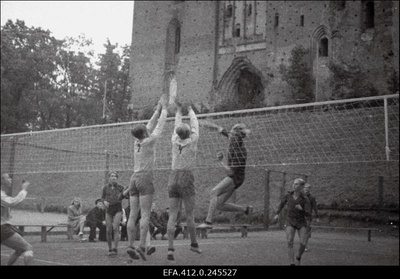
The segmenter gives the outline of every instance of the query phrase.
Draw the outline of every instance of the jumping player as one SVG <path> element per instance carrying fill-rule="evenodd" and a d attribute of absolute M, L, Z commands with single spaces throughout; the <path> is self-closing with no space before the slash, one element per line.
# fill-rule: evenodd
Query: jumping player
<path fill-rule="evenodd" d="M 129 246 L 127 252 L 132 259 L 139 259 L 138 255 L 144 260 L 146 260 L 145 252 L 146 248 L 146 239 L 149 229 L 149 225 L 150 213 L 153 200 L 154 189 L 153 180 L 153 173 L 155 146 L 157 139 L 161 136 L 167 116 L 167 99 L 164 94 L 160 99 L 152 117 L 146 126 L 140 124 L 132 129 L 131 134 L 135 138 L 134 147 L 134 172 L 130 180 L 129 198 L 130 206 L 130 212 L 127 226 Z M 135 223 L 140 209 L 141 214 L 140 225 L 140 244 L 138 249 L 134 249 L 134 243 L 136 232 Z M 157 127 L 154 125 L 158 119 Z"/>
<path fill-rule="evenodd" d="M 9 257 L 7 265 L 13 265 L 18 258 L 22 255 L 23 256 L 25 265 L 30 265 L 33 260 L 33 251 L 32 247 L 20 234 L 19 230 L 10 224 L 9 221 L 11 218 L 10 212 L 10 208 L 18 204 L 24 200 L 27 194 L 27 189 L 30 184 L 28 181 L 24 181 L 21 186 L 22 190 L 18 194 L 17 196 L 13 197 L 8 196 L 5 191 L 8 191 L 12 184 L 12 180 L 8 173 L 1 175 L 1 244 L 6 246 L 16 251 Z"/>
<path fill-rule="evenodd" d="M 169 216 L 167 230 L 169 246 L 168 250 L 167 259 L 173 261 L 174 259 L 174 242 L 176 226 L 181 204 L 183 202 L 186 214 L 187 226 L 191 241 L 190 250 L 199 253 L 203 252 L 199 248 L 196 236 L 196 231 L 193 214 L 195 206 L 195 192 L 194 177 L 192 170 L 196 162 L 197 150 L 197 146 L 199 135 L 199 124 L 196 116 L 191 106 L 188 106 L 188 114 L 190 118 L 190 126 L 182 122 L 182 107 L 180 103 L 176 102 L 177 108 L 175 118 L 175 126 L 171 141 L 172 141 L 172 171 L 170 174 L 168 182 L 169 204 Z"/>
<path fill-rule="evenodd" d="M 281 201 L 273 221 L 277 221 L 279 217 L 279 214 L 287 203 L 287 210 L 286 227 L 285 229 L 287 238 L 288 246 L 288 253 L 289 257 L 290 265 L 295 265 L 294 252 L 294 237 L 297 229 L 299 235 L 300 241 L 300 245 L 297 257 L 296 255 L 297 264 L 300 265 L 301 256 L 304 252 L 306 246 L 307 232 L 307 228 L 309 225 L 311 212 L 310 207 L 310 203 L 306 195 L 304 194 L 303 189 L 305 182 L 302 178 L 296 178 L 293 183 L 293 190 L 288 192 Z"/>
<path fill-rule="evenodd" d="M 212 221 L 216 209 L 223 211 L 234 212 L 242 212 L 249 216 L 253 211 L 253 206 L 243 206 L 232 203 L 228 203 L 226 202 L 239 187 L 243 184 L 245 177 L 245 172 L 247 156 L 247 152 L 244 141 L 244 138 L 249 135 L 250 131 L 244 124 L 235 124 L 229 132 L 223 128 L 214 124 L 207 122 L 202 122 L 202 124 L 208 127 L 216 129 L 223 135 L 229 139 L 228 158 L 228 164 L 223 163 L 223 153 L 218 153 L 218 159 L 220 163 L 225 170 L 227 175 L 217 186 L 212 189 L 208 213 L 205 222 L 199 225 L 199 228 L 212 228 Z"/>

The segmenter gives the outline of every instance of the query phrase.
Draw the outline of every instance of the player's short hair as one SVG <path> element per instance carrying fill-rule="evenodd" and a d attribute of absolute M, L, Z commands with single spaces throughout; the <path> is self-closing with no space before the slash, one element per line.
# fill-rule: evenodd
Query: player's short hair
<path fill-rule="evenodd" d="M 146 126 L 142 124 L 140 124 L 136 126 L 131 130 L 132 137 L 133 136 L 138 139 L 143 139 L 147 130 Z"/>
<path fill-rule="evenodd" d="M 296 178 L 294 181 L 294 182 L 298 181 L 299 182 L 301 186 L 305 186 L 306 182 L 301 178 Z"/>
<path fill-rule="evenodd" d="M 239 135 L 243 138 L 244 138 L 250 133 L 250 129 L 247 128 L 245 124 L 239 123 L 237 124 L 236 124 L 232 127 L 232 131 L 235 133 L 241 134 Z"/>
<path fill-rule="evenodd" d="M 115 174 L 118 179 L 118 175 L 117 171 L 110 171 L 108 175 L 109 178 L 112 174 Z"/>
<path fill-rule="evenodd" d="M 185 124 L 186 123 L 182 123 L 177 127 L 176 127 L 175 131 L 180 138 L 183 139 L 189 138 L 190 134 L 190 129 L 189 125 Z"/>
<path fill-rule="evenodd" d="M 96 205 L 100 202 L 102 202 L 102 199 L 96 199 L 95 204 Z"/>

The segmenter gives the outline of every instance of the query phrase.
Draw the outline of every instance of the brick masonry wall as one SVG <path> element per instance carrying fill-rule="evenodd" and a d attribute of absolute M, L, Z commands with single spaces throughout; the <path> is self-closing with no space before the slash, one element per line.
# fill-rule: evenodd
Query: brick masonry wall
<path fill-rule="evenodd" d="M 138 1 L 135 5 L 132 44 L 131 72 L 132 90 L 132 103 L 135 109 L 153 106 L 167 87 L 165 83 L 165 74 L 166 30 L 169 23 L 174 18 L 178 20 L 182 26 L 181 35 L 181 50 L 178 56 L 176 75 L 178 83 L 178 96 L 184 100 L 193 101 L 199 110 L 204 107 L 212 111 L 218 100 L 218 92 L 216 88 L 236 57 L 246 57 L 250 62 L 262 75 L 267 82 L 263 92 L 265 96 L 264 106 L 273 106 L 291 103 L 290 88 L 281 80 L 278 69 L 280 64 L 287 63 L 290 57 L 290 52 L 296 45 L 303 45 L 306 49 L 317 45 L 314 32 L 321 26 L 327 29 L 329 41 L 329 58 L 321 64 L 315 64 L 314 74 L 318 81 L 318 100 L 330 99 L 331 91 L 329 84 L 330 73 L 326 66 L 331 59 L 347 65 L 354 65 L 367 74 L 367 80 L 373 80 L 373 85 L 380 95 L 396 93 L 388 91 L 389 77 L 394 73 L 398 76 L 398 3 L 394 1 L 375 1 L 375 29 L 363 31 L 361 21 L 361 1 L 346 1 L 345 10 L 337 10 L 332 1 L 257 1 L 256 11 L 258 40 L 264 45 L 254 48 L 255 39 L 247 40 L 250 45 L 243 45 L 239 39 L 225 46 L 222 41 L 224 24 L 223 11 L 224 0 L 219 3 L 220 14 L 218 18 L 218 55 L 215 55 L 215 37 L 217 16 L 215 12 L 217 5 L 215 1 Z M 279 13 L 279 27 L 274 27 L 274 17 Z M 304 15 L 304 26 L 300 26 L 300 15 Z"/>

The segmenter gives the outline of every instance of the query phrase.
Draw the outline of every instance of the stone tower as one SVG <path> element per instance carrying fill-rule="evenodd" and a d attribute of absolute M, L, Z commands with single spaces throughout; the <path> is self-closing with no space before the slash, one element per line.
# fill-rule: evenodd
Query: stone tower
<path fill-rule="evenodd" d="M 135 1 L 134 13 L 130 76 L 132 92 L 130 107 L 138 117 L 145 117 L 146 111 L 151 111 L 162 93 L 169 94 L 169 82 L 174 78 L 178 83 L 178 96 L 180 100 L 193 102 L 199 112 L 224 110 L 224 105 L 233 102 L 240 105 L 234 109 L 261 106 L 273 106 L 293 103 L 290 86 L 283 80 L 279 69 L 281 65 L 288 65 L 294 48 L 301 46 L 308 51 L 313 82 L 312 91 L 314 101 L 323 101 L 331 99 L 334 89 L 338 90 L 338 84 L 345 93 L 349 90 L 349 85 L 337 78 L 332 83 L 333 75 L 330 64 L 339 65 L 341 70 L 350 73 L 359 79 L 365 87 L 376 95 L 393 94 L 398 90 L 399 64 L 399 1 Z"/>

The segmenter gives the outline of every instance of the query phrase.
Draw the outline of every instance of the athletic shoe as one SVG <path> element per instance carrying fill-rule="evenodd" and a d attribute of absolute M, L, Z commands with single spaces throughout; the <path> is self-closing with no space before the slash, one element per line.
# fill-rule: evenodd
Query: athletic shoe
<path fill-rule="evenodd" d="M 197 252 L 195 253 L 201 254 L 202 252 L 202 251 L 199 247 L 195 247 L 191 246 L 190 249 L 190 251 Z"/>
<path fill-rule="evenodd" d="M 111 249 L 110 249 L 107 255 L 110 256 L 115 256 L 116 255 L 114 251 Z"/>
<path fill-rule="evenodd" d="M 116 256 L 118 254 L 118 250 L 119 249 L 116 248 L 112 249 L 112 250 Z"/>
<path fill-rule="evenodd" d="M 81 237 L 80 242 L 87 242 L 88 239 L 86 238 L 82 238 Z"/>
<path fill-rule="evenodd" d="M 157 249 L 153 246 L 152 246 L 147 249 L 147 253 L 145 254 L 149 255 L 153 254 L 156 250 Z"/>
<path fill-rule="evenodd" d="M 212 223 L 206 221 L 204 222 L 197 227 L 197 228 L 202 229 L 212 229 Z"/>
<path fill-rule="evenodd" d="M 174 255 L 172 253 L 167 255 L 167 260 L 171 261 L 175 261 Z"/>
<path fill-rule="evenodd" d="M 246 209 L 247 213 L 246 214 L 247 216 L 251 216 L 252 214 L 254 209 L 253 206 L 247 206 L 247 211 Z"/>
<path fill-rule="evenodd" d="M 174 249 L 172 248 L 168 248 L 167 260 L 172 261 L 176 260 L 174 258 L 174 253 L 173 255 Z"/>
<path fill-rule="evenodd" d="M 141 258 L 137 255 L 136 250 L 134 247 L 128 247 L 127 252 L 127 253 L 130 257 L 131 258 L 135 260 L 139 260 Z"/>
<path fill-rule="evenodd" d="M 297 256 L 296 257 L 296 261 L 297 265 L 300 265 L 300 261 L 302 259 Z"/>
<path fill-rule="evenodd" d="M 162 235 L 161 240 L 169 240 L 164 236 L 163 237 Z"/>
<path fill-rule="evenodd" d="M 146 257 L 144 251 L 145 253 L 145 248 L 139 247 L 140 248 L 136 249 L 137 253 L 138 253 L 142 260 L 146 261 Z"/>
<path fill-rule="evenodd" d="M 96 243 L 97 241 L 93 239 L 89 239 L 89 242 Z"/>

